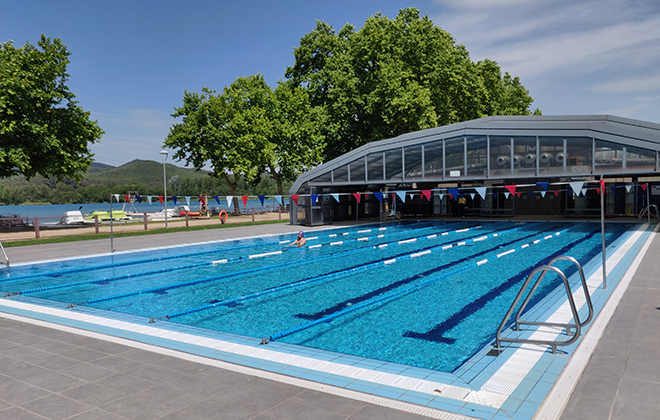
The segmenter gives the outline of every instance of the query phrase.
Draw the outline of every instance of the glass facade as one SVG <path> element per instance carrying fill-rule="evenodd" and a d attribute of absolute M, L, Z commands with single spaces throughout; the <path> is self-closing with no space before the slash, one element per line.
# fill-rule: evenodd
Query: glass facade
<path fill-rule="evenodd" d="M 628 172 L 656 172 L 658 156 L 656 151 L 589 137 L 511 136 L 480 136 L 456 136 L 428 141 L 423 143 L 396 147 L 362 156 L 348 164 L 322 174 L 311 180 L 310 184 L 325 185 L 349 183 L 358 184 L 455 180 L 521 178 L 556 176 L 586 176 L 603 173 L 609 175 L 616 175 Z"/>

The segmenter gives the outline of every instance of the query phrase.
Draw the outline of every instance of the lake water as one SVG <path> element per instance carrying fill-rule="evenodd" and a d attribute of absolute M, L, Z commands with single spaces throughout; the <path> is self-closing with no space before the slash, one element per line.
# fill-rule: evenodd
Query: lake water
<path fill-rule="evenodd" d="M 110 203 L 92 203 L 90 204 L 62 204 L 40 205 L 18 205 L 0 206 L 0 216 L 15 215 L 19 215 L 22 217 L 60 217 L 67 211 L 81 210 L 84 215 L 96 211 L 110 211 Z M 143 212 L 155 212 L 164 209 L 164 206 L 160 204 L 157 197 L 153 197 L 151 205 L 146 200 L 145 196 L 143 203 L 126 204 L 113 202 L 112 206 L 113 210 L 119 210 Z M 220 205 L 209 196 L 209 205 L 210 209 L 228 209 L 226 199 L 220 197 Z M 263 209 L 260 200 L 256 199 L 248 200 L 246 208 L 255 208 L 255 211 Z M 270 207 L 276 207 L 279 203 L 273 198 L 265 200 L 264 205 Z M 191 211 L 195 211 L 199 209 L 199 201 L 191 199 L 190 207 Z M 187 205 L 185 198 L 184 197 L 177 199 L 177 205 Z M 172 208 L 174 205 L 172 201 L 168 201 L 168 208 Z M 242 202 L 239 197 L 239 204 L 240 210 L 244 208 Z"/>

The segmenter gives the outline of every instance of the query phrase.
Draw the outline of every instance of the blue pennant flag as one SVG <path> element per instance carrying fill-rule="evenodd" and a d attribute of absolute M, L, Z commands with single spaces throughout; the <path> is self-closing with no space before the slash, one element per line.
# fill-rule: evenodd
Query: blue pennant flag
<path fill-rule="evenodd" d="M 382 203 L 383 195 L 381 192 L 374 192 L 373 195 L 377 198 L 380 203 Z"/>
<path fill-rule="evenodd" d="M 528 194 L 530 198 L 533 197 L 533 191 L 528 191 Z"/>
<path fill-rule="evenodd" d="M 459 196 L 458 193 L 458 188 L 449 188 L 448 191 L 450 195 L 451 195 L 454 200 L 457 200 Z"/>
<path fill-rule="evenodd" d="M 497 197 L 497 192 L 493 192 L 493 198 L 496 199 Z"/>
<path fill-rule="evenodd" d="M 318 194 L 311 194 L 312 207 L 313 206 L 315 206 L 318 198 Z"/>
<path fill-rule="evenodd" d="M 177 196 L 172 196 L 173 202 L 175 206 L 177 203 Z"/>
<path fill-rule="evenodd" d="M 214 198 L 218 204 L 219 206 L 220 204 L 219 197 L 217 196 L 212 196 L 213 200 Z"/>
<path fill-rule="evenodd" d="M 547 191 L 547 188 L 549 184 L 549 182 L 537 182 L 537 185 L 542 187 L 544 191 Z"/>
<path fill-rule="evenodd" d="M 260 200 L 262 208 L 264 206 L 265 198 L 265 196 L 263 195 L 258 195 L 259 200 Z"/>

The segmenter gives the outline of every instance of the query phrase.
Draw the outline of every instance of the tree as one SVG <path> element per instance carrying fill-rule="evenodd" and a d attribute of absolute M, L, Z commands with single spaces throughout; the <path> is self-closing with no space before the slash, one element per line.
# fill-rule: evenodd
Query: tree
<path fill-rule="evenodd" d="M 457 44 L 450 34 L 438 27 L 426 16 L 420 17 L 418 8 L 408 8 L 400 11 L 394 20 L 378 14 L 367 19 L 359 30 L 347 24 L 337 34 L 329 24 L 319 21 L 313 31 L 303 36 L 298 47 L 294 49 L 295 63 L 284 74 L 293 85 L 305 88 L 309 93 L 312 106 L 322 107 L 328 119 L 324 125 L 323 134 L 326 140 L 325 159 L 331 159 L 368 142 L 392 137 L 409 132 L 492 115 L 505 114 L 528 115 L 532 99 L 517 78 L 506 75 L 502 77 L 500 68 L 493 60 L 473 63 L 465 46 Z"/>
<path fill-rule="evenodd" d="M 22 174 L 29 178 L 39 174 L 47 177 L 54 176 L 59 179 L 68 176 L 79 180 L 91 164 L 93 155 L 88 147 L 105 134 L 95 121 L 90 120 L 90 113 L 83 110 L 66 84 L 69 76 L 66 72 L 70 53 L 59 38 L 52 40 L 42 35 L 36 47 L 27 42 L 22 48 L 15 48 L 11 42 L 0 44 L 0 177 Z"/>
<path fill-rule="evenodd" d="M 202 94 L 184 92 L 184 105 L 176 109 L 173 118 L 183 117 L 182 122 L 173 125 L 165 142 L 166 146 L 176 149 L 175 159 L 182 159 L 200 169 L 209 162 L 213 169 L 213 176 L 224 179 L 235 197 L 241 177 L 256 186 L 263 173 L 268 173 L 275 180 L 279 194 L 283 194 L 283 182 L 292 180 L 305 169 L 320 163 L 324 144 L 319 128 L 324 122 L 323 110 L 311 106 L 307 92 L 302 88 L 293 86 L 289 83 L 282 83 L 273 91 L 261 74 L 236 79 L 219 94 L 207 88 L 202 89 Z M 238 211 L 238 198 L 234 198 L 234 206 Z"/>

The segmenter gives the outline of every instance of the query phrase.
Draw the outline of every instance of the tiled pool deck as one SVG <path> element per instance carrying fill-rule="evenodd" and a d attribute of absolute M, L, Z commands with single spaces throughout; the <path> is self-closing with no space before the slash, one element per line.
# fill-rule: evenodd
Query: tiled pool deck
<path fill-rule="evenodd" d="M 71 310 L 25 297 L 0 300 L 0 309 L 13 319 L 0 319 L 0 418 L 354 418 L 417 418 L 417 414 L 435 418 L 456 419 L 464 418 L 503 419 L 559 418 L 569 394 L 589 358 L 607 321 L 600 317 L 590 327 L 581 347 L 567 345 L 559 356 L 534 346 L 512 347 L 496 358 L 482 352 L 452 374 L 274 343 L 261 347 L 251 339 L 162 323 L 149 325 L 140 317 L 105 317 L 103 312 L 80 307 Z M 599 346 L 564 414 L 564 418 L 627 418 L 624 413 L 635 413 L 635 418 L 657 418 L 660 372 L 635 365 L 642 377 L 623 377 L 631 358 L 638 360 L 650 352 L 656 356 L 645 361 L 651 364 L 657 360 L 659 309 L 642 306 L 637 318 L 616 323 L 617 316 L 625 309 L 620 305 L 602 338 L 608 347 Z M 660 242 L 649 232 L 641 229 L 608 251 L 608 289 L 602 290 L 599 264 L 584 267 L 595 308 L 600 312 L 618 282 L 633 282 L 621 303 L 638 287 L 638 276 L 627 270 L 644 246 L 652 246 L 636 273 L 645 273 L 647 293 L 640 296 L 657 304 L 660 263 L 650 256 L 659 254 Z M 106 240 L 76 249 L 68 244 L 9 249 L 12 262 L 103 252 L 109 248 Z M 197 388 L 213 391 L 202 398 L 172 404 L 169 392 L 174 392 L 176 379 L 183 376 Z M 535 307 L 531 315 L 542 319 L 566 317 L 561 294 L 554 295 Z M 215 231 L 202 233 L 161 235 L 158 244 L 186 243 L 217 239 Z M 147 247 L 144 237 L 115 240 L 115 249 L 137 249 Z M 237 384 L 255 379 L 262 387 L 258 399 L 249 387 L 234 386 L 234 380 L 220 379 L 226 376 L 242 378 Z M 278 233 L 294 231 L 290 225 L 259 226 L 260 233 Z M 249 236 L 245 228 L 222 230 L 224 237 Z M 93 348 L 98 359 L 85 360 L 75 355 Z M 589 380 L 612 392 L 593 392 L 592 387 L 581 384 Z M 191 369 L 186 376 L 169 368 L 169 363 Z M 93 372 L 100 368 L 116 374 L 96 379 Z M 630 404 L 635 395 L 657 396 L 647 401 Z M 236 392 L 240 397 L 219 396 L 227 387 Z M 655 329 L 652 341 L 638 324 Z M 134 383 L 141 384 L 139 391 L 121 394 Z M 608 339 L 613 324 L 623 333 Z M 629 393 L 630 384 L 644 388 L 644 392 Z M 603 416 L 606 399 L 614 417 Z M 162 381 L 146 377 L 151 368 Z M 649 346 L 631 346 L 632 338 Z M 581 305 L 585 300 L 576 292 L 576 304 Z M 139 358 L 159 360 L 155 366 Z M 197 412 L 198 406 L 218 409 Z M 595 361 L 609 366 L 591 368 Z M 71 334 L 88 330 L 87 337 Z M 168 372 L 160 375 L 159 368 L 167 367 Z M 56 330 L 44 322 L 56 322 Z M 619 394 L 627 399 L 618 402 Z M 115 378 L 109 385 L 107 377 Z"/>

